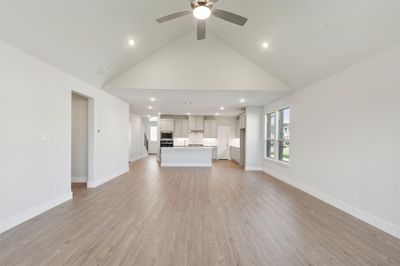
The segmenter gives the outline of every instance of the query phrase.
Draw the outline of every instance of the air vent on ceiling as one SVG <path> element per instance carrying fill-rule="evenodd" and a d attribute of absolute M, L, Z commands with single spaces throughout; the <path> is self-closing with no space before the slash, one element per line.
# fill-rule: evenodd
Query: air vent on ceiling
<path fill-rule="evenodd" d="M 108 70 L 104 68 L 101 68 L 95 72 L 97 74 L 95 75 L 102 76 L 103 76 L 103 75 L 108 73 L 109 71 Z"/>

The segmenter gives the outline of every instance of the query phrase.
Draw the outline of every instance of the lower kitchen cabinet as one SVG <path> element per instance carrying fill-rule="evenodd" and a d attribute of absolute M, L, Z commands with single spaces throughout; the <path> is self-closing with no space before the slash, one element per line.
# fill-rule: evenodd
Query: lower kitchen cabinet
<path fill-rule="evenodd" d="M 214 146 L 212 148 L 212 160 L 217 160 L 218 158 L 217 148 L 218 147 Z"/>
<path fill-rule="evenodd" d="M 231 146 L 230 149 L 231 160 L 239 164 L 240 164 L 240 148 Z"/>

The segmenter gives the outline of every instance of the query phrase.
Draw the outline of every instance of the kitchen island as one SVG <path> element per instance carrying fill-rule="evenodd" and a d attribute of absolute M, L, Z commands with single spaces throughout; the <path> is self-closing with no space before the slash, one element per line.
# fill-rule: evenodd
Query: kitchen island
<path fill-rule="evenodd" d="M 212 167 L 212 147 L 161 147 L 161 166 L 164 167 Z"/>

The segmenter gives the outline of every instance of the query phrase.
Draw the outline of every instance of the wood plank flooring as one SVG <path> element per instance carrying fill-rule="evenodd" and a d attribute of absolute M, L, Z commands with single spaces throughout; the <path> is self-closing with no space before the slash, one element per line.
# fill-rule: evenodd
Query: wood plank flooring
<path fill-rule="evenodd" d="M 0 235 L 0 265 L 207 265 L 400 265 L 400 240 L 395 238 L 261 172 L 245 172 L 230 161 L 216 162 L 213 168 L 160 168 L 153 156 L 132 164 L 130 172 L 98 188 L 76 191 L 74 199 Z"/>

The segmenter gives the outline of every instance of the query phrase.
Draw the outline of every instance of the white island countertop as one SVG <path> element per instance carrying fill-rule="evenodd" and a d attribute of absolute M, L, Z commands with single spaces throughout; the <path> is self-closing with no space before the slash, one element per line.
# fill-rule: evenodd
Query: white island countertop
<path fill-rule="evenodd" d="M 160 149 L 165 150 L 175 150 L 173 149 L 182 150 L 207 150 L 212 149 L 212 147 L 204 146 L 175 146 L 173 147 L 163 147 Z"/>
<path fill-rule="evenodd" d="M 212 167 L 212 147 L 185 146 L 177 146 L 175 147 L 161 147 L 161 166 L 178 167 Z"/>

